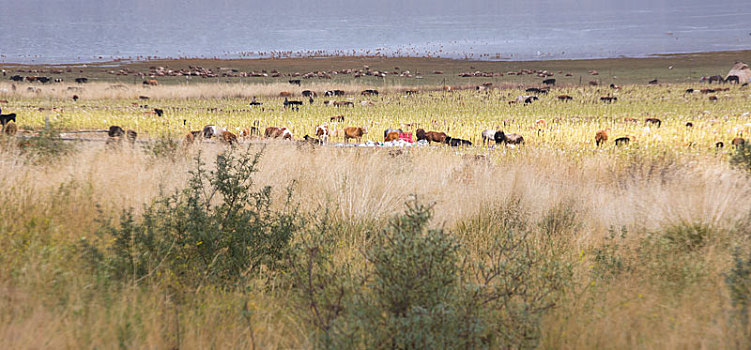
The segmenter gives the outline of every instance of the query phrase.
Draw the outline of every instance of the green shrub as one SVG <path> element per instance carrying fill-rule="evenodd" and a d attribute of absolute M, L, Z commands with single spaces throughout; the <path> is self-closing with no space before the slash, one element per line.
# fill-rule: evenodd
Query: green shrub
<path fill-rule="evenodd" d="M 735 167 L 751 172 L 751 145 L 743 144 L 735 149 L 734 153 L 731 155 L 730 162 Z"/>
<path fill-rule="evenodd" d="M 332 256 L 333 241 L 325 229 L 321 235 L 312 235 L 304 249 L 298 249 L 293 283 L 300 287 L 299 296 L 309 312 L 308 318 L 319 332 L 323 348 L 473 348 L 536 347 L 540 338 L 540 321 L 543 314 L 554 306 L 571 273 L 569 265 L 536 248 L 532 233 L 525 230 L 514 230 L 521 224 L 493 225 L 496 231 L 487 245 L 469 253 L 460 243 L 455 234 L 441 229 L 428 229 L 432 208 L 415 200 L 408 202 L 406 212 L 396 216 L 361 249 L 364 261 L 337 262 Z M 510 218 L 499 218 L 500 223 Z M 483 218 L 476 222 L 489 222 Z"/>
<path fill-rule="evenodd" d="M 143 150 L 149 155 L 155 158 L 166 159 L 175 161 L 180 153 L 181 149 L 179 142 L 168 134 L 164 134 L 159 137 L 153 139 L 146 143 Z"/>
<path fill-rule="evenodd" d="M 749 334 L 749 318 L 749 306 L 751 306 L 751 255 L 744 260 L 739 249 L 736 249 L 733 254 L 733 264 L 730 270 L 725 276 L 725 281 L 730 293 L 731 303 L 733 308 L 732 317 L 732 323 L 740 327 L 741 331 L 745 333 L 748 338 Z"/>
<path fill-rule="evenodd" d="M 27 154 L 33 163 L 39 164 L 48 162 L 61 157 L 71 154 L 75 149 L 74 145 L 71 142 L 63 140 L 60 135 L 60 127 L 56 124 L 50 124 L 35 135 L 25 139 L 21 139 L 18 144 L 19 149 L 25 154 Z"/>
<path fill-rule="evenodd" d="M 300 225 L 295 208 L 290 208 L 291 190 L 287 197 L 287 205 L 277 212 L 271 208 L 271 188 L 267 186 L 255 191 L 252 177 L 262 152 L 253 155 L 247 151 L 237 156 L 230 152 L 218 156 L 215 171 L 207 171 L 199 155 L 186 188 L 169 195 L 163 195 L 147 206 L 141 218 L 136 219 L 130 210 L 122 213 L 119 224 L 105 223 L 99 234 L 101 242 L 108 242 L 103 250 L 89 242 L 81 242 L 86 261 L 104 268 L 107 276 L 112 279 L 134 283 L 159 276 L 170 278 L 190 288 L 197 288 L 204 284 L 227 286 L 257 274 L 263 268 L 274 271 L 281 266 L 289 247 L 290 238 Z"/>
<path fill-rule="evenodd" d="M 606 243 L 594 250 L 594 264 L 592 270 L 594 278 L 600 280 L 608 280 L 616 278 L 624 272 L 630 271 L 633 268 L 627 264 L 627 260 L 623 255 L 621 242 L 626 239 L 627 231 L 625 226 L 621 228 L 620 235 L 612 226 L 609 230 L 609 235 L 606 239 Z"/>

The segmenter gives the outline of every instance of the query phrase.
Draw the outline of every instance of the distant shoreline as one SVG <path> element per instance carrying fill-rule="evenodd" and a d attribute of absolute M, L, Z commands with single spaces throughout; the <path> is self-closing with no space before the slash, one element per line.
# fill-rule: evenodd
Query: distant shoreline
<path fill-rule="evenodd" d="M 536 59 L 515 59 L 508 57 L 497 58 L 493 57 L 483 58 L 440 57 L 427 55 L 403 56 L 375 55 L 313 55 L 309 56 L 283 55 L 270 55 L 247 57 L 239 55 L 228 55 L 209 57 L 198 56 L 194 57 L 169 57 L 147 56 L 135 58 L 110 58 L 98 60 L 94 57 L 90 60 L 81 59 L 76 61 L 42 62 L 15 61 L 6 57 L 0 59 L 0 66 L 6 67 L 21 66 L 57 67 L 100 66 L 120 67 L 127 64 L 172 61 L 253 61 L 276 60 L 316 60 L 339 59 L 416 59 L 443 60 L 465 62 L 504 62 L 511 63 L 518 62 L 523 63 L 546 62 L 584 61 L 661 58 L 691 56 L 701 55 L 734 54 L 742 55 L 751 53 L 751 50 L 711 50 L 709 51 L 659 53 L 631 56 L 620 55 L 616 57 L 599 56 L 566 58 L 554 57 L 547 59 L 543 57 Z"/>

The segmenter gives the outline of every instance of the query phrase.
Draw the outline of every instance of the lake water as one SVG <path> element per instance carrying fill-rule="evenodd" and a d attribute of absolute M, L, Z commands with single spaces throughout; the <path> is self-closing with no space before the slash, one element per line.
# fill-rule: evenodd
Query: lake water
<path fill-rule="evenodd" d="M 148 57 L 242 57 L 343 55 L 434 56 L 458 58 L 528 60 L 593 58 L 627 56 L 634 57 L 665 53 L 751 49 L 751 7 L 747 0 L 709 1 L 664 1 L 659 0 L 609 1 L 587 0 L 466 1 L 328 0 L 303 1 L 181 0 L 0 0 L 0 62 L 47 63 L 86 62 L 117 59 L 142 59 Z"/>

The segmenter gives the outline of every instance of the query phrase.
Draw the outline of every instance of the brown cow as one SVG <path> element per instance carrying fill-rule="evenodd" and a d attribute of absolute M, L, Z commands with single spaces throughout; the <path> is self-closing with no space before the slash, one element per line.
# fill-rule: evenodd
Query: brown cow
<path fill-rule="evenodd" d="M 316 126 L 315 131 L 316 135 L 318 139 L 320 144 L 325 144 L 328 140 L 330 133 L 328 126 L 324 124 L 325 125 L 322 125 Z"/>
<path fill-rule="evenodd" d="M 345 116 L 343 115 L 337 115 L 339 116 L 334 116 L 330 117 L 330 121 L 333 122 L 344 122 L 345 118 Z"/>
<path fill-rule="evenodd" d="M 158 85 L 158 81 L 154 79 L 148 79 L 150 80 L 145 80 L 143 81 L 143 85 L 152 86 L 156 86 Z"/>
<path fill-rule="evenodd" d="M 350 101 L 335 101 L 331 104 L 337 107 L 350 106 L 354 108 L 354 103 Z"/>
<path fill-rule="evenodd" d="M 367 130 L 365 126 L 361 126 L 363 127 L 346 127 L 343 129 L 345 142 L 348 142 L 349 139 L 357 139 L 358 142 L 360 142 L 363 135 L 367 134 Z"/>
<path fill-rule="evenodd" d="M 238 139 L 236 135 L 228 131 L 223 131 L 221 135 L 221 141 L 230 145 L 235 145 L 238 141 Z"/>
<path fill-rule="evenodd" d="M 601 129 L 596 132 L 595 138 L 596 144 L 598 147 L 609 139 L 609 129 Z"/>
<path fill-rule="evenodd" d="M 266 138 L 279 138 L 292 140 L 293 136 L 291 132 L 286 128 L 282 127 L 283 128 L 273 127 L 267 127 L 264 134 Z"/>
<path fill-rule="evenodd" d="M 573 97 L 572 97 L 568 95 L 560 95 L 556 97 L 558 98 L 557 99 L 561 101 L 568 101 L 573 100 Z"/>
<path fill-rule="evenodd" d="M 292 96 L 292 93 L 288 91 L 283 91 L 279 93 L 280 97 L 288 97 Z"/>
<path fill-rule="evenodd" d="M 427 132 L 423 129 L 416 129 L 416 135 L 417 141 L 422 140 L 426 140 L 430 143 L 433 142 L 440 143 L 444 143 L 447 136 L 447 134 L 443 132 L 429 131 Z"/>

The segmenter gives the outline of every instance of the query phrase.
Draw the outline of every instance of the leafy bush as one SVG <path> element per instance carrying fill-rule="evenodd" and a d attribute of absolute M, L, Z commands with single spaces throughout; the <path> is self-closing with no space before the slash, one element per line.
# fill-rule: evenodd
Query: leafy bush
<path fill-rule="evenodd" d="M 216 170 L 208 172 L 198 154 L 196 158 L 196 166 L 186 188 L 171 195 L 161 196 L 148 206 L 140 219 L 136 219 L 131 210 L 123 212 L 119 224 L 106 223 L 99 234 L 101 242 L 110 242 L 103 251 L 90 242 L 82 242 L 82 250 L 90 263 L 103 267 L 108 277 L 133 283 L 160 275 L 172 278 L 189 287 L 197 288 L 204 284 L 227 286 L 258 273 L 263 267 L 271 271 L 278 269 L 287 251 L 291 237 L 300 225 L 295 208 L 290 208 L 291 191 L 289 191 L 284 209 L 277 211 L 271 209 L 271 187 L 264 187 L 255 191 L 252 177 L 262 152 L 253 155 L 248 151 L 236 156 L 231 152 L 217 156 Z"/>
<path fill-rule="evenodd" d="M 725 281 L 730 293 L 731 302 L 733 309 L 733 323 L 740 327 L 742 332 L 746 333 L 747 338 L 749 334 L 749 306 L 751 306 L 751 255 L 745 259 L 741 256 L 741 251 L 737 248 L 733 254 L 733 264 L 730 270 L 725 276 Z"/>
<path fill-rule="evenodd" d="M 32 162 L 39 164 L 47 162 L 72 153 L 75 149 L 74 145 L 69 142 L 64 141 L 60 136 L 60 127 L 56 124 L 50 124 L 35 135 L 20 141 L 18 145 L 22 152 L 29 155 Z"/>
<path fill-rule="evenodd" d="M 179 142 L 168 134 L 164 134 L 152 140 L 145 144 L 144 151 L 149 155 L 155 158 L 161 158 L 168 159 L 173 161 L 176 160 L 181 150 Z"/>
<path fill-rule="evenodd" d="M 702 250 L 712 233 L 711 229 L 703 224 L 684 223 L 671 226 L 663 230 L 649 234 L 641 242 L 638 253 L 646 273 L 664 287 L 671 288 L 679 292 L 696 283 L 707 275 L 706 268 L 703 257 Z"/>
<path fill-rule="evenodd" d="M 736 148 L 730 159 L 730 163 L 736 167 L 751 172 L 751 146 L 747 144 L 744 144 Z"/>
<path fill-rule="evenodd" d="M 301 286 L 300 295 L 311 311 L 309 318 L 321 333 L 322 347 L 349 348 L 419 348 L 536 347 L 540 336 L 539 328 L 541 316 L 554 305 L 570 274 L 570 266 L 549 256 L 535 248 L 534 240 L 528 231 L 515 231 L 516 224 L 498 230 L 490 243 L 476 254 L 469 255 L 453 234 L 442 229 L 429 229 L 428 224 L 432 216 L 432 208 L 415 200 L 408 202 L 406 212 L 391 219 L 386 227 L 378 232 L 362 250 L 365 268 L 355 269 L 358 264 L 353 261 L 338 264 L 331 255 L 331 242 L 321 238 L 299 250 L 294 276 L 295 285 Z M 328 237 L 325 233 L 316 237 Z"/>
<path fill-rule="evenodd" d="M 628 265 L 621 249 L 622 241 L 626 238 L 627 232 L 626 227 L 622 227 L 619 235 L 612 226 L 609 230 L 609 235 L 606 239 L 606 243 L 594 250 L 594 263 L 592 271 L 594 278 L 601 280 L 606 280 L 615 278 L 624 272 L 631 270 L 631 266 Z"/>

